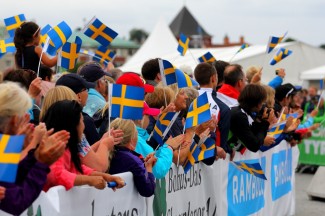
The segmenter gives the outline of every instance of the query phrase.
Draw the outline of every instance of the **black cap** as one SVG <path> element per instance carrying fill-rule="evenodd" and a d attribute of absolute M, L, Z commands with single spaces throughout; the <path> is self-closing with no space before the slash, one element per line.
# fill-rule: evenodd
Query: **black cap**
<path fill-rule="evenodd" d="M 297 90 L 296 89 L 292 84 L 288 83 L 277 87 L 275 90 L 275 97 L 278 101 L 282 101 L 285 98 L 291 95 L 296 93 Z"/>
<path fill-rule="evenodd" d="M 63 75 L 57 80 L 56 85 L 56 86 L 60 85 L 68 87 L 72 90 L 77 94 L 81 92 L 84 89 L 94 88 L 95 86 L 95 84 L 90 82 L 88 82 L 80 76 L 76 74 L 65 74 L 67 75 Z"/>
<path fill-rule="evenodd" d="M 79 75 L 85 79 L 86 81 L 90 82 L 94 82 L 98 80 L 104 76 L 105 75 L 112 77 L 112 75 L 104 71 L 100 65 L 93 63 L 94 64 L 90 64 L 83 66 L 79 72 Z"/>

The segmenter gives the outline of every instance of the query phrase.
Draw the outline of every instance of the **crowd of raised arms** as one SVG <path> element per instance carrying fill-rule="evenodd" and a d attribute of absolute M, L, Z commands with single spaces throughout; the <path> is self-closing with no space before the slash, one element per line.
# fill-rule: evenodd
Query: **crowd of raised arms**
<path fill-rule="evenodd" d="M 135 186 L 141 196 L 150 197 L 155 193 L 155 179 L 164 178 L 173 163 L 183 165 L 189 153 L 192 142 L 208 136 L 215 141 L 214 157 L 203 160 L 206 165 L 211 165 L 217 160 L 228 158 L 232 160 L 235 154 L 240 154 L 246 151 L 266 151 L 285 140 L 293 146 L 311 134 L 325 118 L 323 106 L 315 87 L 311 87 L 307 90 L 296 87 L 289 83 L 282 84 L 285 77 L 285 69 L 279 69 L 273 80 L 266 85 L 261 83 L 262 71 L 259 67 L 251 67 L 244 71 L 240 65 L 219 61 L 198 64 L 193 70 L 184 71 L 200 84 L 196 87 L 178 88 L 175 84 L 167 86 L 163 84 L 159 66 L 158 58 L 146 61 L 142 66 L 141 73 L 127 72 L 114 68 L 111 63 L 107 68 L 95 62 L 87 62 L 79 67 L 77 73 L 69 73 L 59 76 L 51 69 L 57 63 L 57 57 L 50 58 L 45 54 L 41 55 L 40 38 L 40 29 L 34 22 L 25 22 L 16 31 L 14 40 L 17 51 L 15 56 L 16 68 L 1 72 L 0 97 L 0 133 L 11 135 L 25 134 L 25 139 L 15 183 L 0 182 L 0 209 L 11 214 L 21 214 L 37 198 L 42 190 L 47 192 L 52 186 L 63 185 L 67 191 L 75 186 L 87 185 L 100 189 L 106 188 L 108 182 L 115 182 L 114 190 L 125 186 L 124 179 L 113 174 L 132 172 Z M 142 119 L 138 120 L 111 118 L 107 101 L 109 100 L 108 83 L 113 83 L 144 88 L 145 95 Z M 187 128 L 184 132 L 184 124 L 189 106 L 193 100 L 206 92 L 210 105 L 211 119 L 194 127 Z M 164 113 L 181 111 L 160 146 L 151 135 L 159 116 Z M 287 117 L 284 130 L 277 138 L 267 135 L 268 130 L 285 115 L 292 113 L 296 116 Z M 38 78 L 36 73 L 40 59 L 42 63 Z"/>

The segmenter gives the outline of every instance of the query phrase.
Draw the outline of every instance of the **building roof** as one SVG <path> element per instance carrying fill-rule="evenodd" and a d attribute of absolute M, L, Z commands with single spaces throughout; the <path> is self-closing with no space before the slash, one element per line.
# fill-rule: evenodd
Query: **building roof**
<path fill-rule="evenodd" d="M 110 48 L 117 49 L 117 48 L 124 49 L 137 49 L 141 46 L 135 42 L 127 40 L 118 37 L 114 39 L 110 45 Z M 76 36 L 79 36 L 82 40 L 82 46 L 88 48 L 97 48 L 100 44 L 96 41 L 90 38 L 81 32 L 79 31 L 74 31 L 68 41 L 71 42 L 73 42 L 74 41 Z"/>
<path fill-rule="evenodd" d="M 211 37 L 198 22 L 186 7 L 185 5 L 171 23 L 169 27 L 173 33 L 176 37 L 180 35 L 180 33 L 182 33 L 188 36 L 195 35 L 200 35 L 207 36 Z"/>

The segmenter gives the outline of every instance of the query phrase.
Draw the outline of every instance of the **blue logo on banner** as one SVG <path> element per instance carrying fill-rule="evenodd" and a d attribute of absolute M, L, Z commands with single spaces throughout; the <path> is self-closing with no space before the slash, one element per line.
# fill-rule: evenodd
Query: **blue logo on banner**
<path fill-rule="evenodd" d="M 283 150 L 278 153 L 274 153 L 272 156 L 271 178 L 272 200 L 274 201 L 278 199 L 288 193 L 292 190 L 291 182 L 292 172 L 292 152 L 291 148 L 287 150 Z"/>
<path fill-rule="evenodd" d="M 228 215 L 249 215 L 254 213 L 258 211 L 264 207 L 265 203 L 264 196 L 265 184 L 265 180 L 256 177 L 246 172 L 242 171 L 238 169 L 231 163 L 229 163 L 228 180 L 227 190 L 228 210 Z M 262 157 L 260 162 L 258 159 L 242 161 L 248 163 L 254 163 L 261 162 L 261 168 L 265 171 L 266 160 L 265 157 Z"/>

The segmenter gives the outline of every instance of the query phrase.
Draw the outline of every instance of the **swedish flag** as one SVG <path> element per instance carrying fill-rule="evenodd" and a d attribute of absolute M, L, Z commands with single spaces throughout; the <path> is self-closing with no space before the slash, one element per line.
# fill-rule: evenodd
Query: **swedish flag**
<path fill-rule="evenodd" d="M 202 144 L 198 144 L 193 141 L 192 145 L 191 143 L 190 151 L 185 162 L 184 163 L 183 167 L 184 171 L 186 174 L 195 163 L 196 162 L 201 161 L 208 158 L 216 156 L 215 155 L 215 141 L 212 139 L 211 138 L 207 138 Z"/>
<path fill-rule="evenodd" d="M 56 51 L 63 46 L 71 35 L 72 34 L 72 30 L 71 29 L 66 22 L 63 21 L 60 23 L 52 29 L 47 33 L 51 40 L 50 44 L 53 43 L 53 45 L 49 45 L 48 52 L 49 54 L 54 55 L 55 55 Z"/>
<path fill-rule="evenodd" d="M 251 164 L 243 162 L 233 162 L 235 165 L 243 171 L 262 179 L 267 180 L 263 170 L 261 167 L 262 166 L 258 163 L 253 163 Z"/>
<path fill-rule="evenodd" d="M 7 38 L 9 39 L 1 40 L 0 41 L 0 53 L 12 53 L 16 52 L 15 44 L 14 43 L 13 38 Z"/>
<path fill-rule="evenodd" d="M 275 138 L 276 139 L 281 135 L 285 127 L 286 123 L 285 120 L 284 122 L 281 122 L 276 124 L 270 128 L 267 134 L 267 135 Z"/>
<path fill-rule="evenodd" d="M 293 117 L 295 119 L 299 118 L 298 117 L 298 113 L 291 113 L 289 114 L 282 114 L 281 119 L 281 121 L 286 121 L 289 117 Z"/>
<path fill-rule="evenodd" d="M 159 65 L 162 78 L 163 81 L 165 85 L 170 85 L 178 82 L 177 81 L 177 80 L 175 72 L 176 71 L 176 67 L 173 66 L 169 61 L 165 60 L 163 60 L 159 59 Z"/>
<path fill-rule="evenodd" d="M 209 52 L 206 53 L 202 56 L 198 58 L 198 59 L 200 63 L 207 62 L 212 62 L 216 61 L 215 57 Z"/>
<path fill-rule="evenodd" d="M 86 27 L 85 26 L 84 34 L 100 43 L 102 45 L 106 47 L 109 45 L 118 34 L 118 33 L 108 27 L 95 17 L 94 17 Z"/>
<path fill-rule="evenodd" d="M 292 51 L 284 48 L 280 48 L 277 52 L 276 54 L 270 62 L 270 65 L 274 65 L 276 64 L 288 56 L 292 54 Z"/>
<path fill-rule="evenodd" d="M 14 136 L 7 135 L 3 134 L 0 134 L 0 181 L 12 183 L 16 181 L 16 175 L 20 158 L 21 151 L 23 146 L 25 137 L 24 135 Z"/>
<path fill-rule="evenodd" d="M 163 113 L 161 114 L 156 122 L 155 126 L 153 130 L 153 138 L 160 144 L 158 145 L 163 145 L 163 139 L 165 138 L 165 134 L 169 131 L 166 131 L 176 113 L 177 112 L 169 112 L 167 113 Z"/>
<path fill-rule="evenodd" d="M 111 117 L 117 117 L 125 119 L 142 119 L 143 114 L 144 98 L 144 88 L 137 87 L 117 84 L 113 84 L 111 100 Z"/>
<path fill-rule="evenodd" d="M 205 93 L 204 93 L 195 99 L 194 99 L 189 108 L 188 111 L 185 124 L 185 129 L 201 124 L 211 119 L 211 116 L 209 103 L 206 91 Z"/>
<path fill-rule="evenodd" d="M 14 37 L 15 33 L 15 30 L 19 27 L 20 27 L 23 22 L 26 21 L 24 14 L 20 14 L 18 15 L 4 19 L 4 24 L 5 22 L 6 29 L 8 32 L 10 37 Z"/>
<path fill-rule="evenodd" d="M 190 77 L 185 73 L 178 69 L 176 69 L 175 73 L 176 73 L 178 88 L 182 88 L 186 87 L 197 86 L 199 85 L 195 80 Z"/>
<path fill-rule="evenodd" d="M 179 53 L 183 56 L 184 56 L 187 50 L 189 45 L 190 39 L 183 34 L 181 32 L 180 37 L 178 42 L 179 44 L 177 49 Z"/>
<path fill-rule="evenodd" d="M 95 56 L 94 56 L 93 60 L 101 63 L 107 66 L 109 62 L 113 61 L 114 57 L 115 57 L 115 53 L 111 50 L 104 46 L 100 46 L 95 52 Z"/>
<path fill-rule="evenodd" d="M 237 52 L 238 53 L 245 49 L 246 48 L 250 46 L 246 43 L 245 43 L 243 44 L 242 44 L 240 48 Z"/>
<path fill-rule="evenodd" d="M 61 51 L 61 55 L 60 66 L 67 69 L 72 69 L 75 67 L 76 63 L 77 60 L 79 56 L 79 52 L 81 47 L 82 42 L 81 38 L 77 36 L 75 40 L 75 43 L 66 42 L 63 46 Z"/>
<path fill-rule="evenodd" d="M 286 35 L 288 33 L 286 33 L 281 37 L 270 36 L 270 37 L 267 47 L 267 53 L 273 52 L 272 51 L 279 43 L 281 43 L 281 42 Z"/>
<path fill-rule="evenodd" d="M 48 24 L 42 28 L 40 32 L 40 43 L 42 47 L 44 47 L 46 40 L 48 36 L 48 34 L 47 33 L 53 28 Z M 52 41 L 51 40 L 50 43 L 53 47 L 54 45 Z"/>

